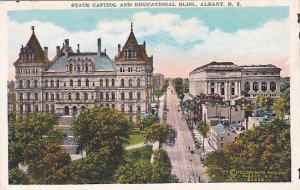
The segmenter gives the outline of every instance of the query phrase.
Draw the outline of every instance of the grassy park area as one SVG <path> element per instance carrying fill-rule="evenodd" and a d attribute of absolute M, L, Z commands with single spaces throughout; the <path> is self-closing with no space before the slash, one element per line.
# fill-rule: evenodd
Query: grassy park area
<path fill-rule="evenodd" d="M 132 145 L 142 143 L 146 140 L 145 139 L 144 135 L 136 133 L 132 134 L 130 134 L 129 146 L 130 145 Z"/>

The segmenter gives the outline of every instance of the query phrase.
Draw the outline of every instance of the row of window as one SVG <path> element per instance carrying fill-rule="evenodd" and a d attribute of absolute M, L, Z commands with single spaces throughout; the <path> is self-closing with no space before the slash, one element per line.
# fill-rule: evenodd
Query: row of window
<path fill-rule="evenodd" d="M 18 74 L 29 74 L 33 73 L 34 74 L 38 74 L 38 69 L 17 69 L 16 72 Z"/>
<path fill-rule="evenodd" d="M 276 83 L 273 81 L 271 81 L 269 86 L 269 90 L 272 92 L 276 91 Z M 259 83 L 257 82 L 253 82 L 252 85 L 252 90 L 255 92 L 259 91 Z M 262 92 L 266 92 L 268 88 L 267 82 L 262 82 L 261 85 L 261 90 Z M 251 87 L 250 89 L 250 82 L 245 82 L 244 87 L 244 88 L 246 92 L 250 91 Z"/>
<path fill-rule="evenodd" d="M 83 65 L 85 66 L 76 65 L 78 66 L 70 64 L 67 68 L 67 71 L 71 72 L 75 71 L 73 72 L 87 72 L 92 70 L 92 66 L 90 66 L 87 64 Z"/>
<path fill-rule="evenodd" d="M 111 79 L 111 83 L 109 80 L 110 79 L 105 79 L 105 81 L 102 79 L 100 79 L 100 87 L 103 87 L 105 83 L 106 88 L 107 87 L 111 86 L 110 85 L 113 87 L 115 86 L 115 79 Z M 55 80 L 47 81 L 49 80 L 45 80 L 45 87 L 52 87 L 52 88 L 61 86 L 60 85 L 60 81 L 59 80 L 53 81 Z M 81 85 L 90 86 L 90 82 L 87 78 L 84 82 L 80 79 L 78 79 L 77 82 L 77 86 L 83 86 Z M 28 80 L 26 82 L 26 88 L 30 88 L 31 86 L 31 82 L 32 81 Z M 23 88 L 24 87 L 23 80 L 19 80 L 19 88 Z M 33 87 L 37 88 L 38 86 L 38 81 L 36 80 L 34 80 L 33 85 Z M 140 86 L 141 84 L 141 80 L 138 78 L 136 81 L 136 86 Z M 128 81 L 128 86 L 133 86 L 133 81 L 134 80 L 130 79 Z M 124 87 L 125 85 L 125 80 L 123 79 L 121 79 L 121 87 Z M 75 81 L 71 79 L 70 82 L 70 86 L 74 86 Z M 95 85 L 94 81 L 93 83 L 93 87 Z M 66 83 L 64 83 L 64 86 L 66 86 Z"/>
<path fill-rule="evenodd" d="M 120 67 L 120 72 L 126 72 L 126 69 L 128 73 L 129 72 L 135 72 L 133 71 L 137 72 L 141 72 L 142 70 L 142 68 L 140 67 L 135 67 L 135 69 L 132 67 L 127 67 L 127 70 L 125 67 Z"/>

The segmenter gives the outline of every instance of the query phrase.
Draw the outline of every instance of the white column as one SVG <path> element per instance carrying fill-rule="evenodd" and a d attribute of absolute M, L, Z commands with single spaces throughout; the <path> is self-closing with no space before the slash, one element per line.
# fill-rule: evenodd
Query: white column
<path fill-rule="evenodd" d="M 238 81 L 235 81 L 235 96 L 238 96 Z"/>

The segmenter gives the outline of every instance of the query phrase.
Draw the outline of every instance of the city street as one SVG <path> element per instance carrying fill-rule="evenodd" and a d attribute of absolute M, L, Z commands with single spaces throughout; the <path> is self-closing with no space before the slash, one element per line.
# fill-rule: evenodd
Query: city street
<path fill-rule="evenodd" d="M 167 92 L 167 109 L 169 110 L 167 114 L 167 123 L 171 125 L 177 132 L 177 136 L 174 145 L 165 145 L 164 148 L 168 153 L 170 157 L 172 165 L 172 174 L 175 174 L 181 183 L 192 183 L 203 182 L 208 182 L 208 177 L 206 173 L 204 173 L 204 169 L 203 164 L 200 160 L 200 154 L 198 150 L 195 150 L 195 146 L 191 133 L 189 130 L 185 120 L 182 115 L 179 105 L 179 100 L 175 94 L 175 90 L 171 87 Z M 192 154 L 190 150 L 194 150 L 194 154 Z"/>

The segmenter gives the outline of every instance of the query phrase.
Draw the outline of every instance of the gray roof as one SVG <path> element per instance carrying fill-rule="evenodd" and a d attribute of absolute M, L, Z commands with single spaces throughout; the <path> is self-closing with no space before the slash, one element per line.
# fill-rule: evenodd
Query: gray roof
<path fill-rule="evenodd" d="M 107 54 L 103 53 L 101 53 L 101 56 L 97 55 L 97 53 L 69 53 L 69 55 L 68 57 L 64 56 L 64 53 L 61 54 L 61 55 L 53 60 L 51 65 L 48 69 L 48 71 L 54 71 L 58 72 L 61 71 L 65 71 L 67 70 L 68 60 L 71 59 L 83 59 L 83 60 L 87 59 L 91 60 L 91 62 L 93 66 L 94 71 L 114 71 L 116 67 L 116 66 L 113 60 L 110 59 Z"/>
<path fill-rule="evenodd" d="M 227 71 L 236 70 L 240 70 L 242 69 L 233 63 L 231 62 L 214 62 L 216 61 L 209 63 L 205 65 L 199 67 L 195 69 L 191 72 L 190 73 L 190 74 L 195 73 L 199 71 L 210 70 L 222 70 Z"/>
<path fill-rule="evenodd" d="M 223 124 L 219 123 L 216 125 L 211 127 L 213 131 L 217 134 L 221 134 L 225 132 L 225 128 Z"/>

